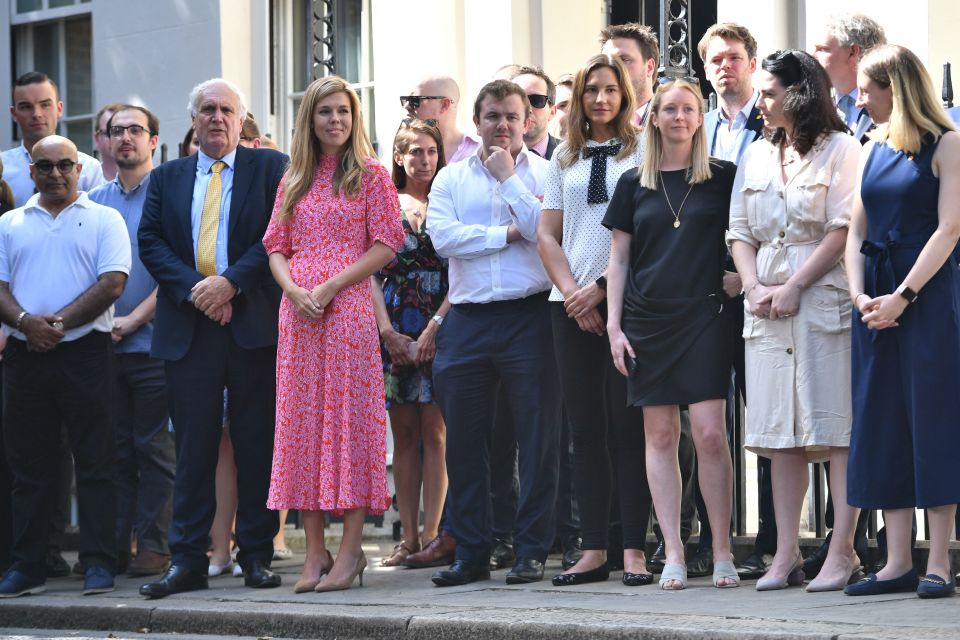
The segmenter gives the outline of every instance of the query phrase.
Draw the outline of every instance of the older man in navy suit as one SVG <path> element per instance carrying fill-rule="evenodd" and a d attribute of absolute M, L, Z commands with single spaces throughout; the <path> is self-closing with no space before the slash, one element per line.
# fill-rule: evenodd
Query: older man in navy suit
<path fill-rule="evenodd" d="M 166 163 L 153 171 L 138 236 L 141 260 L 160 285 L 151 355 L 165 361 L 171 413 L 176 435 L 177 466 L 174 491 L 173 520 L 170 533 L 171 567 L 160 580 L 140 586 L 140 594 L 154 598 L 207 587 L 207 538 L 215 513 L 215 474 L 222 421 L 224 387 L 229 392 L 228 413 L 238 472 L 238 506 L 236 524 L 238 558 L 248 587 L 277 587 L 281 579 L 271 571 L 272 539 L 278 529 L 278 514 L 266 508 L 273 445 L 275 410 L 275 371 L 278 313 L 281 292 L 272 279 L 262 242 L 287 157 L 274 151 L 237 146 L 246 112 L 242 93 L 229 81 L 214 79 L 199 84 L 191 93 L 189 106 L 201 149 L 196 155 Z"/>

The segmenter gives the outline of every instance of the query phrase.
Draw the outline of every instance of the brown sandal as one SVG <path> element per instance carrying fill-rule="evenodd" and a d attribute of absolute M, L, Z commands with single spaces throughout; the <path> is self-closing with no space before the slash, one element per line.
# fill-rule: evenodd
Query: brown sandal
<path fill-rule="evenodd" d="M 394 547 L 393 553 L 389 556 L 381 560 L 380 565 L 384 567 L 401 566 L 408 556 L 419 551 L 419 544 L 416 548 L 412 548 L 406 540 L 402 540 L 399 544 Z"/>

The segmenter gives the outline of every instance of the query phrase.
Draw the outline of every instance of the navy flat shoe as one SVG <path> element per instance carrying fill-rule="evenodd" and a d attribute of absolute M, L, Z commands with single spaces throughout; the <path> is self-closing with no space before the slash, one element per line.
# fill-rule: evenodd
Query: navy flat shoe
<path fill-rule="evenodd" d="M 888 580 L 878 580 L 876 573 L 871 573 L 859 581 L 845 587 L 844 594 L 852 596 L 879 595 L 885 594 L 917 591 L 920 579 L 915 569 L 911 568 L 908 572 L 896 578 Z"/>
<path fill-rule="evenodd" d="M 955 581 L 952 579 L 946 580 L 935 574 L 927 574 L 925 577 L 921 578 L 916 592 L 919 598 L 927 599 L 949 597 L 953 595 L 955 591 Z"/>

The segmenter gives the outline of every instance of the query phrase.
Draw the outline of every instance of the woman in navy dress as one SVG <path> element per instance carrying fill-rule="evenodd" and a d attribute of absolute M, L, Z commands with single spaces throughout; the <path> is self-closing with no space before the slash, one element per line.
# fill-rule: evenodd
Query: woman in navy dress
<path fill-rule="evenodd" d="M 920 597 L 943 597 L 955 591 L 947 550 L 960 490 L 954 463 L 960 443 L 960 279 L 957 244 L 960 233 L 960 137 L 936 98 L 929 76 L 915 55 L 901 46 L 889 45 L 875 49 L 860 62 L 858 106 L 864 106 L 879 126 L 864 151 L 860 193 L 854 204 L 845 257 L 854 309 L 852 339 L 852 368 L 853 422 L 848 471 L 848 500 L 854 507 L 884 510 L 889 560 L 884 568 L 845 589 L 850 596 L 916 590 Z M 930 546 L 926 577 L 920 579 L 911 562 L 912 513 L 917 507 L 927 509 Z"/>

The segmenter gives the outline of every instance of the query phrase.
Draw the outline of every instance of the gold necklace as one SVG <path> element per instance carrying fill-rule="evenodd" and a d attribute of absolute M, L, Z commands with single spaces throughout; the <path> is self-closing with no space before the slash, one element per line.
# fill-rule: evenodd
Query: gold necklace
<path fill-rule="evenodd" d="M 682 212 L 683 207 L 687 199 L 691 192 L 694 185 L 692 183 L 690 186 L 680 205 L 679 210 L 674 209 L 671 202 L 664 182 L 662 176 L 662 171 L 658 171 L 658 175 L 664 195 L 674 219 L 673 227 L 676 229 L 680 227 L 680 215 Z"/>

